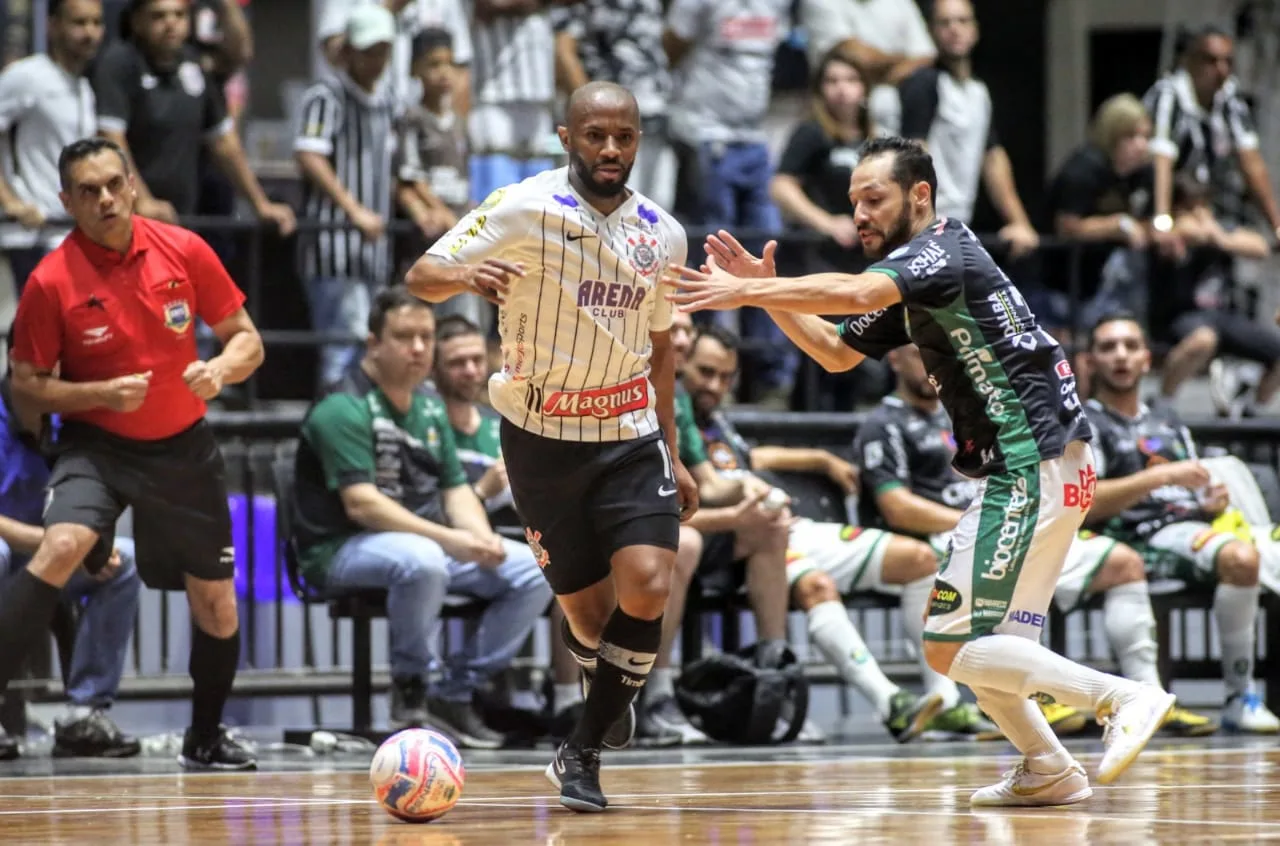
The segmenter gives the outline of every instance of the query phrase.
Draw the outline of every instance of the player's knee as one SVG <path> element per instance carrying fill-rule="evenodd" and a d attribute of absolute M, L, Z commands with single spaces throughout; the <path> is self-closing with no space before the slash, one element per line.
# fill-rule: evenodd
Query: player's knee
<path fill-rule="evenodd" d="M 909 554 L 909 559 L 913 574 L 910 581 L 914 581 L 931 576 L 936 575 L 938 570 L 938 560 L 936 552 L 929 544 L 913 540 Z"/>
<path fill-rule="evenodd" d="M 1102 581 L 1109 586 L 1116 586 L 1144 581 L 1146 578 L 1144 561 L 1141 555 L 1131 547 L 1123 544 L 1116 544 L 1108 554 L 1098 581 Z"/>
<path fill-rule="evenodd" d="M 1183 342 L 1190 353 L 1199 356 L 1211 356 L 1216 351 L 1219 339 L 1217 333 L 1212 327 L 1202 326 L 1190 333 Z"/>
<path fill-rule="evenodd" d="M 797 580 L 793 588 L 792 597 L 795 604 L 799 609 L 806 611 L 825 602 L 840 600 L 840 595 L 834 581 L 828 573 L 817 570 L 813 570 L 806 573 Z"/>
<path fill-rule="evenodd" d="M 615 568 L 614 575 L 619 604 L 628 615 L 642 619 L 653 619 L 662 614 L 670 592 L 673 566 L 669 558 L 655 556 L 638 561 L 630 561 L 625 568 Z"/>
<path fill-rule="evenodd" d="M 195 623 L 202 631 L 216 638 L 226 638 L 231 636 L 239 629 L 238 610 L 233 581 L 229 579 L 214 581 L 201 580 L 187 577 L 187 591 L 191 614 Z"/>
<path fill-rule="evenodd" d="M 696 570 L 703 551 L 703 539 L 701 533 L 696 530 L 682 525 L 679 536 L 679 544 L 672 576 L 672 583 L 686 586 L 690 583 Z"/>
<path fill-rule="evenodd" d="M 952 664 L 963 643 L 936 641 L 925 639 L 922 644 L 923 653 L 926 661 L 930 668 L 942 675 L 949 675 Z"/>
<path fill-rule="evenodd" d="M 96 540 L 96 534 L 84 527 L 65 524 L 51 526 L 45 533 L 36 556 L 37 569 L 41 569 L 38 564 L 43 563 L 47 569 L 43 575 L 54 576 L 65 582 L 90 552 Z"/>
<path fill-rule="evenodd" d="M 1218 568 L 1220 580 L 1228 584 L 1243 586 L 1252 586 L 1258 583 L 1259 575 L 1259 557 L 1257 549 L 1252 545 L 1237 540 L 1230 542 L 1222 548 L 1218 556 Z"/>

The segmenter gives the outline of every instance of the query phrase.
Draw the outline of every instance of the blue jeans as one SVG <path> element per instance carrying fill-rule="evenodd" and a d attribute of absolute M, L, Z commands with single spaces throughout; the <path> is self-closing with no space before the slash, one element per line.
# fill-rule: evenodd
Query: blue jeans
<path fill-rule="evenodd" d="M 769 195 L 769 185 L 774 172 L 767 147 L 764 143 L 740 143 L 724 144 L 702 143 L 697 150 L 701 177 L 703 223 L 710 229 L 744 229 L 773 234 L 782 230 L 781 216 Z M 759 346 L 749 354 L 759 365 L 757 379 L 762 387 L 778 388 L 795 383 L 800 356 L 790 341 L 763 310 L 748 306 L 739 311 L 739 330 L 744 338 L 754 339 Z M 744 239 L 745 246 L 758 254 L 764 243 L 758 239 Z M 726 312 L 712 319 L 724 326 L 733 320 Z"/>
<path fill-rule="evenodd" d="M 425 678 L 431 663 L 431 635 L 448 595 L 482 599 L 489 604 L 463 650 L 445 659 L 445 678 L 431 693 L 439 698 L 467 702 L 483 681 L 508 666 L 551 601 L 551 591 L 527 545 L 504 539 L 507 559 L 494 569 L 452 560 L 437 543 L 419 535 L 397 532 L 359 533 L 344 543 L 333 557 L 325 580 L 328 589 L 375 588 L 388 590 L 387 608 L 392 676 Z"/>
<path fill-rule="evenodd" d="M 470 156 L 469 169 L 472 197 L 478 202 L 483 201 L 492 191 L 518 182 L 554 167 L 554 161 L 549 158 L 522 159 L 499 154 L 486 154 Z"/>
<path fill-rule="evenodd" d="M 372 294 L 369 284 L 358 278 L 317 277 L 307 280 L 305 287 L 313 331 L 320 333 L 349 333 L 357 339 L 363 339 L 367 333 Z M 359 355 L 360 347 L 359 340 L 347 343 L 325 343 L 320 347 L 319 364 L 319 380 L 322 387 L 340 381 Z"/>
<path fill-rule="evenodd" d="M 114 545 L 121 555 L 121 567 L 109 580 L 99 582 L 78 568 L 64 588 L 64 595 L 82 606 L 82 614 L 75 641 L 67 688 L 67 697 L 74 706 L 107 707 L 114 701 L 119 686 L 136 615 L 142 584 L 136 569 L 133 539 L 117 537 Z M 29 557 L 14 553 L 4 541 L 0 541 L 0 572 L 11 573 L 26 565 Z"/>

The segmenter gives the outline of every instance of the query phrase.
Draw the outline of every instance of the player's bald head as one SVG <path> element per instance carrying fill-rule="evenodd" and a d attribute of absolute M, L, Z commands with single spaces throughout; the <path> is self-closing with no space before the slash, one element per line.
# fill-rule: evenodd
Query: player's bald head
<path fill-rule="evenodd" d="M 601 81 L 592 81 L 578 88 L 570 96 L 567 107 L 567 119 L 571 127 L 593 118 L 606 116 L 625 117 L 632 120 L 638 125 L 641 120 L 637 101 L 632 93 L 624 87 L 611 82 Z"/>

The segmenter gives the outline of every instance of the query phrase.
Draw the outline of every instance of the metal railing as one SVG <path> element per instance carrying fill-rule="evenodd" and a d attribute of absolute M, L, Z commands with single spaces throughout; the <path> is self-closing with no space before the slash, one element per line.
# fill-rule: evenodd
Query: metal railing
<path fill-rule="evenodd" d="M 281 284 L 279 278 L 264 279 L 264 267 L 281 265 L 279 261 L 267 262 L 266 257 L 278 258 L 277 251 L 289 252 L 291 258 L 285 264 L 298 282 L 302 282 L 294 257 L 297 236 L 328 231 L 352 231 L 350 223 L 299 219 L 297 235 L 282 239 L 264 224 L 253 219 L 199 216 L 184 217 L 181 224 L 205 237 L 228 236 L 235 238 L 235 255 L 229 263 L 232 275 L 245 294 L 249 313 L 256 319 L 268 352 L 267 368 L 271 368 L 272 349 L 314 348 L 326 343 L 361 343 L 364 339 L 344 333 L 326 333 L 278 327 L 264 316 L 279 309 L 279 295 L 271 293 Z M 1065 261 L 1068 268 L 1068 297 L 1076 303 L 1083 287 L 1080 275 L 1082 252 L 1097 242 L 1084 243 L 1043 235 L 1037 252 L 1041 266 Z M 825 236 L 808 229 L 785 229 L 779 233 L 744 229 L 734 231 L 746 243 L 762 243 L 772 237 L 780 242 L 780 255 L 797 267 L 804 262 L 802 251 L 830 242 Z M 753 392 L 754 354 L 771 347 L 766 341 L 745 337 L 742 344 L 745 352 L 739 399 L 747 402 L 755 398 Z M 424 243 L 422 234 L 412 222 L 396 219 L 387 222 L 388 249 L 394 258 L 406 241 Z M 804 407 L 815 407 L 818 388 L 815 369 L 806 366 L 800 383 Z M 255 374 L 243 387 L 245 407 L 254 408 L 259 399 L 273 399 L 261 393 L 261 374 Z M 701 245 L 710 230 L 692 225 L 687 228 L 691 263 L 700 260 Z M 41 229 L 51 232 L 65 230 L 71 221 L 50 219 Z M 993 234 L 981 234 L 980 240 L 999 255 L 1000 240 Z M 300 284 L 289 293 L 302 296 Z M 7 327 L 0 327 L 0 337 L 6 338 Z M 1070 328 L 1077 334 L 1085 327 L 1077 325 Z M 1023 280 L 1026 285 L 1040 284 L 1038 280 Z M 1076 309 L 1072 320 L 1080 320 Z"/>
<path fill-rule="evenodd" d="M 227 462 L 238 569 L 237 581 L 245 653 L 235 695 L 318 695 L 348 690 L 351 644 L 346 622 L 330 621 L 323 606 L 304 609 L 290 591 L 276 534 L 270 465 L 276 456 L 293 450 L 302 412 L 251 412 L 209 414 Z M 184 696 L 189 690 L 182 620 L 186 620 L 186 598 L 180 594 L 149 592 L 137 622 L 120 698 L 160 699 Z M 747 439 L 760 442 L 826 447 L 846 452 L 862 414 L 768 412 L 734 407 L 727 414 Z M 1201 445 L 1222 447 L 1241 457 L 1280 467 L 1280 422 L 1195 421 L 1191 428 Z M 41 678 L 15 686 L 38 698 L 57 698 L 61 689 L 56 667 L 48 667 Z M 385 653 L 385 629 L 375 632 L 375 662 Z M 1203 644 L 1192 647 L 1182 635 L 1181 649 L 1210 651 L 1207 628 Z M 890 630 L 885 622 L 877 619 L 868 630 Z"/>

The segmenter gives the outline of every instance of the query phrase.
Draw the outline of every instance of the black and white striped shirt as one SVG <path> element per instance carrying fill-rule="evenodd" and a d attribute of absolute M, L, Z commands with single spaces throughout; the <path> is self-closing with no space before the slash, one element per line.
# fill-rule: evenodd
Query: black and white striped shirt
<path fill-rule="evenodd" d="M 293 150 L 327 155 L 339 182 L 363 206 L 390 221 L 395 186 L 392 161 L 396 143 L 394 98 L 385 76 L 373 94 L 360 88 L 344 73 L 334 73 L 314 83 L 303 96 Z M 308 233 L 300 238 L 303 278 L 330 277 L 359 279 L 376 286 L 388 284 L 391 264 L 388 237 L 370 242 L 354 227 Z M 303 216 L 324 223 L 348 223 L 348 216 L 322 188 L 305 180 L 303 191 Z"/>
<path fill-rule="evenodd" d="M 542 12 L 520 17 L 502 17 L 488 23 L 473 23 L 472 88 L 476 102 L 486 104 L 529 103 L 550 104 L 555 98 L 554 34 L 549 13 Z M 468 5 L 474 21 L 474 3 L 469 1 Z"/>
<path fill-rule="evenodd" d="M 1153 136 L 1149 146 L 1153 154 L 1173 158 L 1175 172 L 1188 172 L 1199 182 L 1213 186 L 1213 201 L 1218 210 L 1236 218 L 1232 206 L 1244 202 L 1247 197 L 1236 160 L 1238 151 L 1257 149 L 1259 140 L 1249 105 L 1242 96 L 1237 79 L 1231 76 L 1215 95 L 1208 111 L 1201 106 L 1193 88 L 1189 74 L 1182 69 L 1159 79 L 1145 96 L 1144 103 L 1153 120 Z"/>
<path fill-rule="evenodd" d="M 663 291 L 666 270 L 687 261 L 687 237 L 680 223 L 641 194 L 634 194 L 609 216 L 598 212 L 570 186 L 567 167 L 544 172 L 496 192 L 427 250 L 438 261 L 473 263 L 496 257 L 523 264 L 527 273 L 514 283 L 498 315 L 504 366 L 489 379 L 490 398 L 494 409 L 513 424 L 540 436 L 562 440 L 598 442 L 629 440 L 658 431 L 654 391 L 649 378 L 652 331 L 670 329 L 673 310 Z"/>

